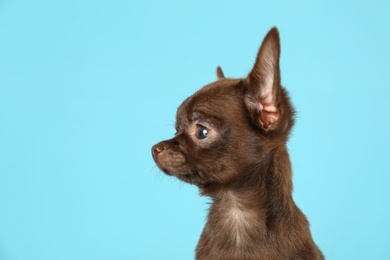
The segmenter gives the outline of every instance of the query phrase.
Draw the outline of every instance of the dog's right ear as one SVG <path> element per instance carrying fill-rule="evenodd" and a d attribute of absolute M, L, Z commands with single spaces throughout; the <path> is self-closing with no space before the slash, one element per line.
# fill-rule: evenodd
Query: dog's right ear
<path fill-rule="evenodd" d="M 217 77 L 218 79 L 222 79 L 225 78 L 224 74 L 221 68 L 221 67 L 218 66 L 216 72 L 217 73 Z"/>
<path fill-rule="evenodd" d="M 279 62 L 280 50 L 280 43 L 278 30 L 274 27 L 268 33 L 264 39 L 259 51 L 255 64 L 246 81 L 248 86 L 245 101 L 248 108 L 256 124 L 268 132 L 276 129 L 281 118 L 281 112 L 279 108 L 279 96 L 281 91 L 280 82 Z"/>

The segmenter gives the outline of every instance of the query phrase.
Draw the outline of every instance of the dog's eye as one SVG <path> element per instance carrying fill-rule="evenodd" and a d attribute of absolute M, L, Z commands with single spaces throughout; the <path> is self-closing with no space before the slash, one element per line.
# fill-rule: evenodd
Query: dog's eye
<path fill-rule="evenodd" d="M 195 134 L 198 139 L 203 139 L 207 137 L 209 133 L 209 131 L 206 127 L 199 125 L 197 125 Z"/>

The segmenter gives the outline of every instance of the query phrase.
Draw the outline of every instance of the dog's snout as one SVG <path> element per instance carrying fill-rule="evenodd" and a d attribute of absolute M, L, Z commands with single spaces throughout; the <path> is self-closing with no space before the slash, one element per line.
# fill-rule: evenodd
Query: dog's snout
<path fill-rule="evenodd" d="M 154 159 L 156 159 L 157 155 L 161 153 L 164 149 L 165 151 L 165 148 L 163 144 L 161 143 L 157 144 L 152 147 L 152 154 Z"/>

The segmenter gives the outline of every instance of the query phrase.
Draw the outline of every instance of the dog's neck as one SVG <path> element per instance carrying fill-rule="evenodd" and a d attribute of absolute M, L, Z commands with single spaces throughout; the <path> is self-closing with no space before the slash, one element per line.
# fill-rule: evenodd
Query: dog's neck
<path fill-rule="evenodd" d="M 274 227 L 280 226 L 281 222 L 286 221 L 290 215 L 294 214 L 296 207 L 292 197 L 291 167 L 286 147 L 280 147 L 271 151 L 267 161 L 263 162 L 249 170 L 246 170 L 245 175 L 242 179 L 224 187 L 209 189 L 203 189 L 203 193 L 210 196 L 213 201 L 209 214 L 207 224 L 204 231 L 205 235 L 211 239 L 215 237 L 219 239 L 227 240 L 223 242 L 237 247 L 251 245 L 250 240 L 254 240 L 265 239 L 268 234 L 273 232 Z"/>

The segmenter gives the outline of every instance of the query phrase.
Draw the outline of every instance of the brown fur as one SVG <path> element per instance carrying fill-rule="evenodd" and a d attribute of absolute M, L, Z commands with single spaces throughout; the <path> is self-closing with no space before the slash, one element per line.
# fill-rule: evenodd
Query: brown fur
<path fill-rule="evenodd" d="M 217 68 L 218 80 L 204 87 L 182 103 L 177 112 L 176 127 L 177 133 L 174 138 L 155 145 L 151 151 L 157 164 L 166 174 L 175 176 L 183 181 L 199 186 L 202 195 L 211 197 L 212 201 L 207 221 L 196 250 L 196 258 L 204 260 L 231 259 L 325 259 L 312 239 L 307 219 L 294 202 L 292 196 L 292 174 L 290 161 L 286 146 L 287 139 L 294 122 L 294 112 L 286 91 L 280 84 L 279 60 L 280 50 L 279 35 L 277 29 L 273 28 L 266 36 L 260 49 L 253 69 L 247 78 L 239 79 L 226 79 L 221 69 Z"/>

